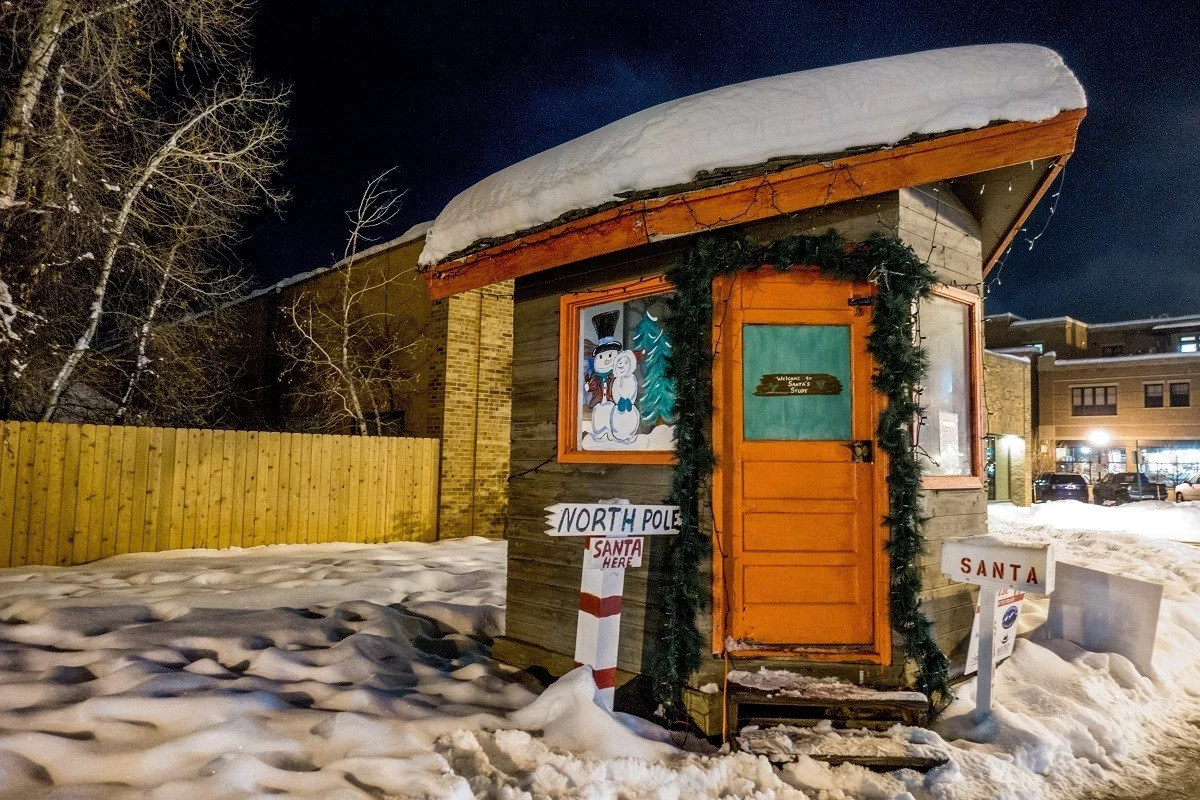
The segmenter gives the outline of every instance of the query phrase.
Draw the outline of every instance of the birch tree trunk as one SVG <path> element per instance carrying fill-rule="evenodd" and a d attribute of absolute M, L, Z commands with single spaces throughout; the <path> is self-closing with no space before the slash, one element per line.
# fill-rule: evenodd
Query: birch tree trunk
<path fill-rule="evenodd" d="M 66 0 L 48 0 L 41 16 L 31 50 L 0 138 L 0 209 L 17 205 L 16 195 L 24 159 L 26 142 L 31 134 L 33 115 L 61 36 L 61 30 L 66 7 Z"/>

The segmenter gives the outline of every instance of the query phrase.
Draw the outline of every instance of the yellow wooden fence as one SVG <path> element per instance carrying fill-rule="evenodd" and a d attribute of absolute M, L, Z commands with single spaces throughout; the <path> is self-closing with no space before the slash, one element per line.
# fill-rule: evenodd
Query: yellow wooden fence
<path fill-rule="evenodd" d="M 0 424 L 0 566 L 79 564 L 120 553 L 292 543 L 430 541 L 436 539 L 439 445 L 435 439 L 399 438 L 19 422 L 7 422 Z"/>

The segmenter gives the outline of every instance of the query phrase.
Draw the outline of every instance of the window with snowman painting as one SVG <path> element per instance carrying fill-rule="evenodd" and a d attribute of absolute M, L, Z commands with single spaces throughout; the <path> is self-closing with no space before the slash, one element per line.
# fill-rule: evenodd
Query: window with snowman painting
<path fill-rule="evenodd" d="M 570 304 L 575 328 L 573 360 L 574 406 L 569 410 L 574 433 L 573 442 L 563 442 L 566 451 L 584 455 L 581 460 L 601 461 L 616 453 L 659 454 L 664 462 L 673 451 L 675 386 L 666 374 L 666 363 L 671 346 L 663 327 L 667 297 L 661 278 L 650 282 L 641 281 L 631 286 L 575 296 Z"/>

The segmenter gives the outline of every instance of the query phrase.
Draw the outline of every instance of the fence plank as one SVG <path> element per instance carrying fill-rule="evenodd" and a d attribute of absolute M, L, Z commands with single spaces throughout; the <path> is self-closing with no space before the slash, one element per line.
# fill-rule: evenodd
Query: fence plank
<path fill-rule="evenodd" d="M 130 512 L 128 552 L 141 552 L 145 546 L 143 541 L 144 533 L 148 482 L 150 467 L 150 428 L 139 427 L 135 429 L 135 442 L 133 482 L 130 489 Z"/>
<path fill-rule="evenodd" d="M 170 530 L 173 507 L 175 475 L 174 470 L 176 440 L 175 429 L 159 428 L 158 433 L 159 460 L 158 484 L 155 488 L 155 513 L 148 535 L 155 551 L 166 550 L 169 546 Z"/>
<path fill-rule="evenodd" d="M 233 499 L 235 488 L 236 439 L 233 431 L 221 431 L 221 449 L 220 495 L 216 500 L 219 516 L 216 547 L 223 549 L 230 547 L 232 542 L 233 516 Z"/>
<path fill-rule="evenodd" d="M 87 500 L 89 512 L 89 520 L 86 549 L 86 561 L 101 559 L 104 533 L 106 497 L 109 463 L 109 441 L 112 428 L 108 426 L 94 426 L 93 436 L 94 442 L 91 477 L 87 491 Z"/>
<path fill-rule="evenodd" d="M 184 533 L 187 523 L 187 473 L 189 433 L 186 429 L 173 429 L 175 444 L 174 449 L 170 531 L 169 536 L 171 549 L 182 549 Z"/>
<path fill-rule="evenodd" d="M 20 443 L 18 451 L 18 478 L 16 482 L 16 492 L 11 563 L 14 567 L 28 564 L 28 549 L 31 530 L 32 507 L 33 503 L 36 455 L 36 423 L 25 423 L 20 426 Z"/>
<path fill-rule="evenodd" d="M 62 425 L 65 431 L 63 464 L 57 499 L 59 510 L 59 518 L 57 529 L 52 532 L 56 545 L 55 564 L 66 567 L 72 563 L 75 539 L 77 535 L 76 511 L 79 477 L 81 442 L 81 425 Z"/>
<path fill-rule="evenodd" d="M 230 497 L 231 511 L 230 546 L 239 547 L 245 546 L 244 526 L 246 468 L 248 457 L 248 451 L 249 433 L 242 431 L 234 432 L 235 443 L 234 476 Z"/>
<path fill-rule="evenodd" d="M 71 490 L 64 484 L 63 503 L 72 502 L 73 527 L 70 533 L 71 539 L 70 547 L 65 564 L 76 564 L 86 562 L 91 517 L 90 508 L 91 498 L 91 484 L 95 453 L 95 425 L 83 425 L 78 427 L 78 434 L 76 459 L 76 469 Z"/>
<path fill-rule="evenodd" d="M 20 423 L 6 422 L 0 429 L 0 566 L 11 566 L 14 529 L 16 491 L 19 462 Z"/>

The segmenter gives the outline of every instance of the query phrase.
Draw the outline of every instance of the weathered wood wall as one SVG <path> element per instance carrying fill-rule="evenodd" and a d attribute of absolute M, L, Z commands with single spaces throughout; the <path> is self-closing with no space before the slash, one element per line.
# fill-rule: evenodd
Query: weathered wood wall
<path fill-rule="evenodd" d="M 431 541 L 436 539 L 439 443 L 433 439 L 273 433 L 118 426 L 7 422 L 0 425 L 0 566 L 80 564 L 121 553 L 276 544 L 343 542 Z"/>
<path fill-rule="evenodd" d="M 947 539 L 987 533 L 987 497 L 986 488 L 925 491 L 922 496 L 925 512 L 930 519 L 925 528 L 927 551 L 920 559 L 924 586 L 921 596 L 926 615 L 933 623 L 937 644 L 951 658 L 951 675 L 961 674 L 965 666 L 967 647 L 974 618 L 975 590 L 970 584 L 954 583 L 940 573 L 941 542 Z M 899 238 L 912 246 L 917 255 L 934 267 L 942 281 L 978 293 L 982 280 L 982 255 L 980 225 L 947 185 L 940 184 L 903 189 L 899 193 Z"/>

